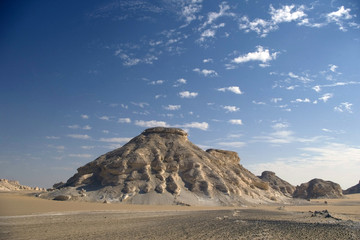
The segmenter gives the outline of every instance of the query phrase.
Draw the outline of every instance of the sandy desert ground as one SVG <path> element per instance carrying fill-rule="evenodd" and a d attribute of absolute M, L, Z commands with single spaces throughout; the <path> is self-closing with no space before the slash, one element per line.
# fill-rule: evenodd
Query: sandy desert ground
<path fill-rule="evenodd" d="M 232 207 L 200 207 L 132 205 L 77 202 L 60 202 L 36 198 L 32 192 L 1 192 L 0 197 L 0 239 L 360 239 L 360 194 L 347 195 L 345 199 L 323 199 L 295 205 L 280 206 Z M 321 211 L 327 209 L 331 216 L 327 218 L 323 215 L 312 216 L 314 211 Z"/>

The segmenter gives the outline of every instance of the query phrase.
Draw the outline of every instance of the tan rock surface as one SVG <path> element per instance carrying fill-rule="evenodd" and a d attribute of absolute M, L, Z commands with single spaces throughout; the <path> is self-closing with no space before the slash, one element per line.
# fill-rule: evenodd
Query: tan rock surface
<path fill-rule="evenodd" d="M 239 164 L 240 159 L 235 152 L 211 149 L 205 152 L 188 140 L 186 132 L 180 129 L 172 128 L 151 128 L 134 138 L 122 147 L 101 156 L 95 160 L 78 169 L 78 173 L 69 179 L 63 187 L 50 193 L 44 197 L 53 198 L 59 195 L 71 195 L 73 200 L 92 201 L 122 202 L 138 204 L 177 204 L 200 205 L 238 205 L 252 203 L 260 203 L 282 201 L 287 201 L 286 197 L 280 192 L 269 188 L 268 184 L 258 178 Z M 79 188 L 87 189 L 86 197 L 81 197 L 78 192 L 73 190 Z"/>

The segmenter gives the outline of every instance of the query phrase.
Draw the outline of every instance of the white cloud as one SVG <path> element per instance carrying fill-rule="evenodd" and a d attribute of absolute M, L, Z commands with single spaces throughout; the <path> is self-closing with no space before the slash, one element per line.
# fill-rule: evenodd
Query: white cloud
<path fill-rule="evenodd" d="M 289 126 L 289 124 L 285 122 L 279 122 L 271 126 L 273 129 L 278 130 L 286 128 L 290 127 Z"/>
<path fill-rule="evenodd" d="M 181 105 L 167 105 L 169 106 L 164 106 L 164 109 L 174 111 L 175 110 L 179 110 L 181 107 Z"/>
<path fill-rule="evenodd" d="M 286 130 L 286 128 L 274 128 L 276 131 L 264 136 L 254 136 L 253 138 L 253 142 L 262 142 L 279 145 L 280 144 L 287 144 L 296 142 L 301 143 L 312 143 L 325 138 L 322 136 L 317 136 L 309 138 L 306 138 L 296 137 L 294 132 L 289 130 Z"/>
<path fill-rule="evenodd" d="M 310 103 L 311 102 L 310 99 L 306 98 L 304 99 L 297 99 L 290 102 L 294 103 Z"/>
<path fill-rule="evenodd" d="M 303 18 L 307 16 L 304 12 L 305 7 L 302 5 L 296 8 L 295 9 L 295 5 L 286 5 L 279 9 L 275 9 L 271 4 L 270 7 L 270 11 L 271 19 L 273 24 L 279 24 L 279 23 L 295 21 Z"/>
<path fill-rule="evenodd" d="M 203 63 L 208 63 L 213 62 L 213 59 L 211 58 L 207 58 L 209 59 L 203 59 Z"/>
<path fill-rule="evenodd" d="M 131 123 L 131 119 L 129 118 L 119 118 L 118 121 L 118 123 Z"/>
<path fill-rule="evenodd" d="M 152 81 L 148 84 L 153 85 L 160 85 L 164 83 L 164 80 L 158 80 L 156 81 Z"/>
<path fill-rule="evenodd" d="M 80 127 L 81 126 L 74 124 L 76 125 L 69 125 L 68 128 L 73 129 L 79 129 Z"/>
<path fill-rule="evenodd" d="M 132 104 L 141 108 L 143 108 L 150 105 L 148 104 L 150 103 L 142 102 L 137 103 L 135 102 L 131 102 Z"/>
<path fill-rule="evenodd" d="M 84 158 L 90 158 L 93 156 L 90 154 L 70 154 L 67 156 L 71 157 Z"/>
<path fill-rule="evenodd" d="M 162 98 L 166 98 L 167 96 L 168 95 L 159 94 L 157 95 L 155 95 L 155 99 L 158 99 L 162 97 Z"/>
<path fill-rule="evenodd" d="M 247 62 L 252 61 L 259 61 L 263 63 L 268 63 L 268 62 L 276 59 L 278 52 L 272 53 L 270 53 L 269 49 L 265 49 L 261 46 L 257 46 L 257 50 L 254 52 L 250 52 L 233 59 L 232 62 L 238 64 Z"/>
<path fill-rule="evenodd" d="M 60 137 L 54 136 L 47 136 L 44 138 L 54 140 L 60 139 Z"/>
<path fill-rule="evenodd" d="M 349 82 L 336 82 L 332 84 L 321 85 L 313 86 L 315 87 L 311 88 L 317 92 L 319 92 L 323 89 L 321 88 L 336 87 L 340 86 L 355 85 L 359 85 L 360 83 L 360 82 L 351 81 Z"/>
<path fill-rule="evenodd" d="M 219 12 L 212 12 L 208 13 L 208 16 L 207 21 L 203 24 L 202 28 L 206 27 L 207 25 L 211 24 L 219 18 L 223 16 L 234 16 L 234 14 L 226 12 L 230 9 L 230 7 L 226 2 L 222 2 L 219 6 L 220 8 Z"/>
<path fill-rule="evenodd" d="M 110 132 L 107 130 L 102 130 L 102 133 L 107 134 Z"/>
<path fill-rule="evenodd" d="M 252 103 L 258 105 L 266 105 L 266 103 L 264 102 L 260 102 L 262 101 L 258 102 L 254 100 L 253 99 Z"/>
<path fill-rule="evenodd" d="M 175 84 L 172 86 L 176 87 L 179 87 L 181 85 L 187 84 L 187 80 L 183 78 L 179 78 L 181 79 L 176 80 Z"/>
<path fill-rule="evenodd" d="M 117 143 L 126 143 L 130 141 L 132 139 L 130 138 L 100 138 L 99 141 L 102 142 Z"/>
<path fill-rule="evenodd" d="M 321 100 L 325 103 L 326 102 L 331 98 L 333 97 L 333 94 L 331 93 L 327 93 L 325 94 L 321 97 L 318 99 Z"/>
<path fill-rule="evenodd" d="M 304 83 L 311 82 L 311 79 L 310 79 L 306 76 L 307 77 L 303 76 L 299 76 L 291 72 L 289 72 L 288 75 L 291 79 L 292 78 L 299 80 Z"/>
<path fill-rule="evenodd" d="M 169 127 L 169 126 L 166 122 L 162 121 L 150 120 L 151 121 L 136 120 L 135 123 L 135 125 L 148 128 L 155 127 Z"/>
<path fill-rule="evenodd" d="M 317 85 L 318 86 L 313 86 L 315 87 L 311 88 L 317 92 L 320 92 L 321 90 L 321 86 Z"/>
<path fill-rule="evenodd" d="M 270 101 L 274 103 L 277 103 L 283 100 L 282 98 L 272 98 Z"/>
<path fill-rule="evenodd" d="M 216 143 L 219 145 L 224 147 L 235 148 L 243 148 L 246 144 L 245 142 L 241 142 L 238 141 L 234 142 L 222 142 Z"/>
<path fill-rule="evenodd" d="M 230 118 L 229 123 L 236 125 L 243 125 L 243 123 L 241 119 L 231 119 Z"/>
<path fill-rule="evenodd" d="M 348 102 L 344 102 L 339 105 L 335 107 L 334 106 L 334 111 L 340 112 L 344 112 L 353 113 L 352 110 L 352 106 L 353 104 Z"/>
<path fill-rule="evenodd" d="M 336 70 L 338 67 L 338 66 L 331 64 L 329 64 L 330 71 L 332 72 L 336 72 Z"/>
<path fill-rule="evenodd" d="M 227 110 L 227 112 L 236 112 L 240 110 L 241 109 L 235 106 L 223 106 L 223 109 Z"/>
<path fill-rule="evenodd" d="M 180 125 L 176 127 L 191 128 L 196 128 L 201 130 L 205 130 L 204 131 L 208 129 L 209 125 L 207 122 L 191 122 L 193 123 L 188 123 L 181 125 Z"/>
<path fill-rule="evenodd" d="M 245 16 L 240 19 L 240 23 L 239 27 L 247 32 L 253 31 L 262 37 L 266 37 L 269 32 L 277 30 L 279 27 L 278 25 L 281 23 L 296 21 L 301 25 L 305 25 L 305 23 L 308 23 L 308 19 L 305 19 L 306 15 L 305 11 L 304 13 L 305 7 L 302 5 L 296 8 L 295 5 L 286 5 L 276 10 L 271 4 L 269 13 L 272 19 L 266 20 L 257 18 L 252 21 L 251 22 L 247 16 Z"/>
<path fill-rule="evenodd" d="M 349 8 L 345 9 L 344 6 L 341 6 L 338 10 L 327 14 L 327 20 L 330 24 L 332 22 L 336 23 L 341 31 L 346 31 L 346 29 L 344 25 L 344 20 L 348 20 L 353 18 L 353 17 L 350 13 L 351 9 Z"/>
<path fill-rule="evenodd" d="M 218 73 L 217 72 L 213 70 L 203 69 L 202 70 L 198 68 L 194 68 L 196 69 L 193 69 L 193 71 L 203 75 L 206 77 L 209 76 L 209 77 L 213 77 L 218 76 Z"/>
<path fill-rule="evenodd" d="M 201 2 L 202 4 L 202 0 L 192 0 L 190 1 L 178 2 L 179 4 L 183 4 L 182 5 L 180 13 L 181 17 L 184 18 L 188 26 L 188 24 L 189 24 L 197 18 L 196 14 L 200 11 L 202 7 Z"/>
<path fill-rule="evenodd" d="M 59 145 L 54 146 L 56 145 L 48 145 L 48 147 L 53 148 L 61 152 L 65 150 L 65 146 Z"/>
<path fill-rule="evenodd" d="M 231 87 L 220 88 L 216 90 L 221 91 L 223 92 L 228 91 L 232 92 L 236 94 L 243 94 L 243 93 L 238 86 L 229 86 Z"/>
<path fill-rule="evenodd" d="M 179 96 L 182 98 L 194 98 L 198 96 L 198 93 L 196 92 L 182 91 L 184 92 L 179 92 Z"/>
<path fill-rule="evenodd" d="M 102 116 L 98 118 L 102 120 L 109 121 L 110 119 L 110 117 L 106 116 Z"/>
<path fill-rule="evenodd" d="M 91 130 L 93 128 L 89 125 L 84 126 L 82 129 L 87 130 Z"/>
<path fill-rule="evenodd" d="M 85 119 L 89 119 L 89 116 L 84 114 L 83 115 L 82 113 L 81 118 Z"/>
<path fill-rule="evenodd" d="M 81 146 L 82 149 L 91 150 L 89 149 L 94 149 L 94 146 Z"/>
<path fill-rule="evenodd" d="M 92 138 L 88 135 L 84 134 L 85 135 L 79 134 L 68 134 L 67 136 L 71 138 L 77 139 L 81 139 L 85 140 L 90 139 Z"/>

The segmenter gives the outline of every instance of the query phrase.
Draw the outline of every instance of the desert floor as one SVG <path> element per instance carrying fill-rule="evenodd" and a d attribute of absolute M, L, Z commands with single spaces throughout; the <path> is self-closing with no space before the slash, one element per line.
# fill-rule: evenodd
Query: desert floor
<path fill-rule="evenodd" d="M 301 205 L 241 207 L 197 207 L 175 206 L 156 206 L 112 204 L 77 202 L 60 202 L 36 198 L 33 193 L 25 192 L 1 192 L 0 197 L 0 239 L 250 239 L 360 239 L 360 194 L 347 195 L 345 199 L 329 199 L 315 200 Z M 326 208 L 333 217 L 316 216 L 312 218 L 312 212 L 325 210 Z"/>

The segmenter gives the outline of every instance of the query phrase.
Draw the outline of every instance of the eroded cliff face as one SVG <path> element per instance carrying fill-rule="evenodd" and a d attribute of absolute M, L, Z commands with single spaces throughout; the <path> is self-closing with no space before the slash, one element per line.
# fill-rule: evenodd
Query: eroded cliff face
<path fill-rule="evenodd" d="M 274 172 L 270 171 L 264 171 L 260 177 L 259 175 L 259 178 L 266 182 L 268 182 L 270 186 L 271 187 L 275 190 L 280 191 L 285 195 L 291 198 L 295 190 L 295 186 L 294 186 L 282 179 L 277 176 L 276 175 Z"/>
<path fill-rule="evenodd" d="M 189 141 L 185 131 L 175 128 L 152 128 L 146 130 L 122 147 L 101 156 L 95 160 L 78 169 L 77 173 L 55 191 L 59 194 L 70 194 L 70 189 L 85 189 L 88 194 L 77 195 L 72 198 L 88 201 L 96 201 L 104 199 L 108 201 L 119 201 L 131 203 L 150 204 L 165 204 L 206 205 L 237 205 L 251 202 L 255 203 L 280 201 L 284 200 L 284 196 L 278 191 L 269 188 L 269 184 L 258 178 L 239 164 L 240 159 L 236 152 L 212 149 L 204 151 Z M 48 196 L 55 196 L 55 192 Z"/>

